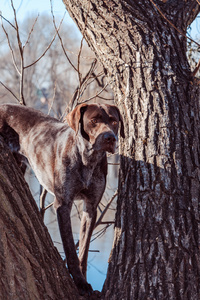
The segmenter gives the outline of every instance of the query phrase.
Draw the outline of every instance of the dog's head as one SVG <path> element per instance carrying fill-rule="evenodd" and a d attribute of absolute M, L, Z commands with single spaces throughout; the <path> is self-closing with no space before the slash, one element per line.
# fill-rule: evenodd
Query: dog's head
<path fill-rule="evenodd" d="M 119 124 L 120 122 L 120 135 L 124 138 L 125 136 L 124 131 L 124 127 L 122 118 L 118 108 L 114 105 L 100 104 L 80 104 L 71 112 L 67 116 L 67 121 L 69 125 L 77 134 L 80 129 L 81 135 L 93 145 L 93 149 L 101 151 L 101 150 L 110 152 L 114 153 L 116 145 L 118 129 L 119 129 Z"/>

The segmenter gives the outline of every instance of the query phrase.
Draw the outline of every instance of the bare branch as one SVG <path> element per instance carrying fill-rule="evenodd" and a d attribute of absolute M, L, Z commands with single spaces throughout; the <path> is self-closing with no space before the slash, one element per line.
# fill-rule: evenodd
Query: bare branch
<path fill-rule="evenodd" d="M 79 83 L 79 87 L 81 87 L 81 83 L 82 79 L 81 81 L 80 65 L 81 52 L 82 52 L 84 38 L 86 27 L 88 14 L 90 7 L 90 2 L 89 0 L 88 7 L 88 8 L 84 24 L 84 28 L 82 34 L 83 36 L 81 40 L 81 43 L 78 55 L 78 65 L 77 67 L 78 71 Z"/>
<path fill-rule="evenodd" d="M 115 224 L 115 221 L 103 221 L 102 220 L 101 225 L 108 225 Z"/>
<path fill-rule="evenodd" d="M 34 29 L 34 28 L 39 16 L 39 13 L 35 20 L 29 33 L 27 40 L 24 45 L 23 47 L 23 51 L 24 49 L 28 43 L 30 39 L 32 33 Z"/>
<path fill-rule="evenodd" d="M 51 111 L 53 104 L 55 100 L 56 90 L 56 81 L 54 87 L 54 92 L 52 100 L 49 107 L 48 114 L 49 115 Z"/>
<path fill-rule="evenodd" d="M 18 102 L 20 102 L 20 100 L 9 88 L 0 81 L 0 82 L 4 87 L 5 88 L 12 94 L 17 101 Z"/>
<path fill-rule="evenodd" d="M 99 230 L 98 235 L 93 238 L 90 242 L 90 243 L 97 239 L 98 238 L 104 235 L 106 231 L 108 228 L 108 226 L 109 228 L 111 224 L 107 224 L 103 229 Z"/>
<path fill-rule="evenodd" d="M 0 17 L 6 21 L 8 24 L 9 22 L 9 26 L 10 24 L 16 31 L 16 27 L 8 20 L 4 17 L 3 16 L 1 12 L 0 13 Z"/>
<path fill-rule="evenodd" d="M 78 216 L 78 217 L 81 222 L 81 216 L 78 208 L 74 200 L 73 205 L 75 206 Z"/>
<path fill-rule="evenodd" d="M 23 49 L 19 33 L 19 29 L 17 20 L 16 11 L 13 4 L 13 0 L 11 0 L 11 5 L 14 13 L 14 17 L 16 28 L 17 37 L 20 53 L 22 57 L 23 55 Z"/>
<path fill-rule="evenodd" d="M 18 24 L 17 20 L 16 11 L 13 4 L 13 0 L 11 0 L 11 5 L 14 13 L 14 17 L 16 29 L 18 45 L 20 53 L 21 59 L 21 63 L 20 80 L 20 104 L 25 105 L 25 102 L 23 92 L 24 76 L 24 56 L 23 49 L 20 37 Z"/>
<path fill-rule="evenodd" d="M 45 199 L 47 194 L 47 192 L 45 188 L 44 189 L 43 187 L 42 192 L 40 196 L 40 211 L 43 221 L 44 219 L 44 215 L 46 208 L 44 207 L 45 203 Z"/>
<path fill-rule="evenodd" d="M 100 96 L 98 96 L 96 97 L 106 101 L 114 101 L 114 98 L 107 98 Z"/>
<path fill-rule="evenodd" d="M 108 202 L 102 213 L 97 221 L 95 225 L 95 229 L 98 225 L 100 225 L 103 218 L 110 206 L 113 201 L 118 194 L 118 190 L 117 189 L 111 198 Z"/>
<path fill-rule="evenodd" d="M 84 93 L 86 89 L 90 83 L 88 83 L 88 82 L 90 78 L 92 73 L 94 73 L 94 69 L 95 69 L 97 63 L 97 59 L 95 58 L 91 65 L 89 70 L 85 76 L 81 83 L 79 94 L 79 98 L 82 97 L 82 96 Z"/>
<path fill-rule="evenodd" d="M 101 81 L 97 78 L 103 75 L 104 73 L 102 70 L 100 73 L 96 75 L 94 72 L 91 74 L 93 77 L 90 83 L 88 84 L 90 84 L 95 81 L 96 81 L 99 86 L 102 87 L 103 87 L 103 79 L 102 81 L 101 79 L 102 82 L 99 82 Z"/>
<path fill-rule="evenodd" d="M 52 206 L 53 206 L 54 202 L 51 203 L 45 207 L 44 211 L 45 209 L 45 211 Z"/>
<path fill-rule="evenodd" d="M 10 48 L 12 58 L 14 66 L 15 66 L 15 68 L 19 75 L 21 75 L 21 74 L 16 62 L 13 49 L 12 48 L 10 41 L 9 36 L 3 24 L 2 18 L 1 17 L 1 22 L 2 28 L 6 36 L 9 48 Z"/>
<path fill-rule="evenodd" d="M 79 85 L 76 89 L 70 101 L 69 102 L 67 107 L 65 111 L 68 113 L 77 105 L 79 99 L 83 94 L 87 86 L 87 83 L 89 79 L 92 72 L 93 72 L 96 65 L 97 61 L 95 58 L 91 65 L 89 70 Z"/>
<path fill-rule="evenodd" d="M 32 66 L 38 62 L 38 60 L 39 62 L 41 58 L 45 56 L 46 52 L 49 50 L 55 39 L 57 35 L 57 31 L 58 33 L 63 22 L 64 16 L 61 20 L 58 28 L 54 35 L 54 36 L 50 43 L 47 47 L 46 49 L 40 57 L 35 61 L 29 65 L 25 66 L 24 69 L 28 68 Z"/>
<path fill-rule="evenodd" d="M 99 96 L 106 88 L 112 81 L 111 81 L 105 85 L 104 88 L 103 88 L 95 95 L 84 101 L 84 103 L 85 103 Z"/>
<path fill-rule="evenodd" d="M 66 57 L 68 61 L 75 71 L 78 72 L 78 70 L 77 69 L 71 61 L 69 57 L 70 56 L 68 56 L 66 51 L 61 37 L 59 33 L 56 25 L 55 18 L 53 11 L 52 0 L 50 0 L 51 6 L 51 11 L 53 19 L 53 23 L 58 36 L 61 44 L 61 46 Z M 63 17 L 64 18 L 66 13 L 65 13 Z"/>
<path fill-rule="evenodd" d="M 192 71 L 192 76 L 195 77 L 200 67 L 200 58 L 199 60 L 193 72 Z"/>

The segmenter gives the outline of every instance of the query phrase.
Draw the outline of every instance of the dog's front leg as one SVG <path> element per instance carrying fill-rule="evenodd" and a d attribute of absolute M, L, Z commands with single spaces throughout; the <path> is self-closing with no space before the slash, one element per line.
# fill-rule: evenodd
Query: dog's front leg
<path fill-rule="evenodd" d="M 57 208 L 57 215 L 60 232 L 66 257 L 69 270 L 73 277 L 74 281 L 76 285 L 79 290 L 80 294 L 84 294 L 86 293 L 90 294 L 92 293 L 92 289 L 91 285 L 88 284 L 81 271 L 79 265 L 79 260 L 77 256 L 73 237 L 71 223 L 70 216 L 71 206 L 72 204 L 68 205 L 64 202 L 62 205 Z"/>
<path fill-rule="evenodd" d="M 96 217 L 97 213 L 96 211 L 96 207 L 88 207 L 87 205 L 87 208 L 83 213 L 81 221 L 80 235 L 79 242 L 79 257 L 80 265 L 82 272 L 86 279 L 87 264 L 88 254 L 91 236 L 95 225 Z"/>

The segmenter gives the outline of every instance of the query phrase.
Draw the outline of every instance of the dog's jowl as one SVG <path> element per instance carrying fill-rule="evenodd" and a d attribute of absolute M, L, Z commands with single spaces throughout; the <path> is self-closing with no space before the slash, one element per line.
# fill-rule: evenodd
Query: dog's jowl
<path fill-rule="evenodd" d="M 105 189 L 107 170 L 107 163 L 106 152 L 114 153 L 115 149 L 119 124 L 120 122 L 120 134 L 124 138 L 124 129 L 121 116 L 117 107 L 113 105 L 99 104 L 82 104 L 77 106 L 72 112 L 67 115 L 67 122 L 63 123 L 53 118 L 33 109 L 18 105 L 5 104 L 0 106 L 0 133 L 4 138 L 8 145 L 15 154 L 18 152 L 26 157 L 40 183 L 49 192 L 55 195 L 54 206 L 57 212 L 58 223 L 69 270 L 80 293 L 91 293 L 92 289 L 86 280 L 87 260 L 90 240 L 95 223 L 97 206 L 101 199 Z M 74 199 L 80 199 L 84 201 L 83 213 L 81 223 L 79 249 L 79 259 L 77 256 L 72 233 L 70 213 Z"/>

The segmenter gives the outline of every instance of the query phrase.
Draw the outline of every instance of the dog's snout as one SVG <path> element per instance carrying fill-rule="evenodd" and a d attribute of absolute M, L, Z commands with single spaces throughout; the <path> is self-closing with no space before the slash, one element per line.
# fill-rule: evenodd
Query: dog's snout
<path fill-rule="evenodd" d="M 108 143 L 113 143 L 117 140 L 116 139 L 115 135 L 111 132 L 108 132 L 104 133 L 104 134 L 103 138 L 104 136 L 104 141 Z"/>

